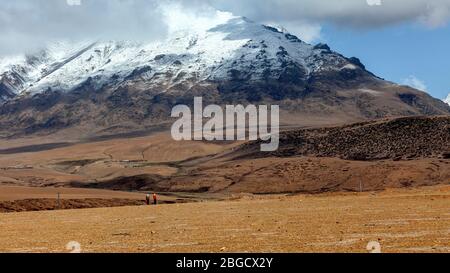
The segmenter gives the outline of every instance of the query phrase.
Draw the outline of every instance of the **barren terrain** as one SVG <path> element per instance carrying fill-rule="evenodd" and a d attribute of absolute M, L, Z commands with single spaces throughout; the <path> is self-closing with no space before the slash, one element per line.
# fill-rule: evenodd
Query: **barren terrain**
<path fill-rule="evenodd" d="M 34 199 L 48 198 L 46 199 L 57 198 L 58 192 L 60 199 L 71 199 L 94 198 L 112 198 L 125 199 L 144 200 L 146 194 L 130 192 L 123 192 L 104 190 L 87 189 L 65 188 L 59 188 L 47 187 L 43 188 L 39 187 L 31 187 L 9 186 L 0 186 L 0 201 L 6 201 L 23 200 L 31 198 Z"/>
<path fill-rule="evenodd" d="M 62 185 L 72 182 L 92 182 L 105 181 L 119 177 L 126 177 L 144 174 L 152 174 L 162 176 L 169 176 L 177 172 L 177 168 L 172 164 L 193 157 L 200 157 L 220 152 L 236 144 L 220 145 L 212 143 L 198 142 L 179 142 L 173 141 L 168 133 L 161 133 L 146 137 L 124 138 L 117 138 L 109 140 L 95 141 L 84 143 L 68 143 L 62 147 L 58 146 L 54 147 L 48 143 L 46 148 L 36 144 L 40 140 L 33 138 L 23 142 L 11 141 L 2 141 L 0 151 L 0 184 L 7 185 L 44 186 Z M 40 148 L 33 151 L 33 147 Z"/>
<path fill-rule="evenodd" d="M 391 190 L 375 193 L 362 193 L 303 195 L 241 196 L 235 200 L 214 202 L 132 207 L 0 214 L 0 252 L 68 252 L 66 246 L 69 241 L 80 242 L 82 252 L 367 252 L 366 247 L 370 241 L 380 242 L 382 252 L 450 252 L 450 186 L 439 186 L 414 189 Z"/>
<path fill-rule="evenodd" d="M 173 141 L 168 133 L 162 132 L 143 137 L 115 138 L 86 142 L 76 142 L 60 145 L 47 143 L 44 147 L 35 139 L 16 141 L 4 141 L 0 153 L 0 184 L 13 186 L 94 188 L 127 191 L 181 192 L 226 194 L 243 192 L 252 193 L 314 193 L 342 191 L 368 191 L 407 187 L 428 186 L 450 183 L 450 118 L 445 116 L 430 118 L 408 118 L 368 122 L 329 128 L 296 130 L 282 133 L 279 152 L 269 154 L 259 153 L 259 143 L 213 142 Z"/>
<path fill-rule="evenodd" d="M 34 187 L 12 186 L 0 186 L 0 213 L 5 212 L 15 212 L 32 211 L 49 210 L 72 209 L 108 207 L 133 206 L 139 206 L 144 205 L 146 196 L 149 192 L 132 192 L 91 189 L 74 188 L 64 187 Z M 229 198 L 225 194 L 207 194 L 179 193 L 162 193 L 158 195 L 158 204 L 168 204 L 194 202 L 213 200 L 223 200 Z"/>
<path fill-rule="evenodd" d="M 37 138 L 2 141 L 0 149 L 0 213 L 0 224 L 0 252 L 65 252 L 68 241 L 78 241 L 85 252 L 364 252 L 369 241 L 378 241 L 384 252 L 450 252 L 450 164 L 449 153 L 450 120 L 444 117 L 376 121 L 332 128 L 295 130 L 283 133 L 279 153 L 262 156 L 257 151 L 258 143 L 176 142 L 165 132 L 141 136 L 118 136 L 86 141 L 53 139 L 44 143 Z M 145 193 L 158 192 L 161 203 L 157 206 L 142 206 Z M 59 192 L 61 200 L 56 199 Z"/>
<path fill-rule="evenodd" d="M 114 191 L 89 189 L 42 187 L 1 186 L 0 187 L 0 213 L 5 212 L 36 211 L 45 210 L 68 209 L 86 208 L 109 207 L 139 205 L 143 205 L 145 201 L 145 193 Z M 193 198 L 184 199 L 178 196 L 167 196 L 159 195 L 159 203 L 168 203 L 193 201 Z"/>

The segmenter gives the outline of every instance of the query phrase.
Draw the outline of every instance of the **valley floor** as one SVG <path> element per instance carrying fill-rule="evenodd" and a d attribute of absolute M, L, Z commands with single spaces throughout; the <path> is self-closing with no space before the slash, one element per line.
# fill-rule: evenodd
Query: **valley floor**
<path fill-rule="evenodd" d="M 10 213 L 0 214 L 0 252 L 67 252 L 66 246 L 69 241 L 76 241 L 80 243 L 82 252 L 351 252 L 367 252 L 366 247 L 371 240 L 381 243 L 382 252 L 450 252 L 450 185 L 410 189 L 397 189 L 374 193 L 338 193 L 314 195 L 275 195 L 263 196 L 245 195 L 235 200 L 165 205 L 36 212 Z"/>

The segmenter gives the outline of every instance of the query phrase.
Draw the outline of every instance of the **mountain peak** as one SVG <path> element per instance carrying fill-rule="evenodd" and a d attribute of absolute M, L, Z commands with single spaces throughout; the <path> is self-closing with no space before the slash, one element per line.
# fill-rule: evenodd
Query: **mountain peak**
<path fill-rule="evenodd" d="M 0 78 L 9 94 L 23 95 L 40 93 L 46 90 L 71 91 L 89 79 L 97 89 L 109 84 L 124 84 L 132 76 L 145 80 L 148 86 L 164 85 L 166 89 L 183 82 L 193 84 L 205 81 L 215 81 L 238 77 L 255 81 L 265 79 L 270 73 L 271 78 L 279 77 L 287 67 L 295 67 L 300 72 L 299 76 L 305 79 L 312 73 L 322 70 L 356 69 L 352 62 L 338 54 L 333 54 L 327 46 L 313 47 L 283 29 L 258 24 L 244 17 L 235 17 L 227 12 L 210 21 L 201 27 L 185 28 L 178 27 L 171 30 L 169 35 L 165 41 L 148 43 L 128 41 L 88 41 L 73 43 L 65 41 L 52 42 L 45 50 L 33 55 L 0 59 Z M 151 67 L 142 75 L 135 75 L 143 67 Z M 7 98 L 5 90 L 3 98 Z"/>

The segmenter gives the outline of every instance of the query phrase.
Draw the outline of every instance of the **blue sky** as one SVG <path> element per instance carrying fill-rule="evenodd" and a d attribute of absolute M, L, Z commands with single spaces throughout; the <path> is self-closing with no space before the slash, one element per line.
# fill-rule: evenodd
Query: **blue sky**
<path fill-rule="evenodd" d="M 435 97 L 442 99 L 450 93 L 450 25 L 434 28 L 430 28 L 421 24 L 413 23 L 404 23 L 404 24 L 369 30 L 351 30 L 329 25 L 323 26 L 321 35 L 323 41 L 328 43 L 333 49 L 349 57 L 355 56 L 361 59 L 368 69 L 379 76 L 391 81 L 403 84 L 407 78 L 414 77 L 423 82 L 426 86 L 429 93 Z"/>

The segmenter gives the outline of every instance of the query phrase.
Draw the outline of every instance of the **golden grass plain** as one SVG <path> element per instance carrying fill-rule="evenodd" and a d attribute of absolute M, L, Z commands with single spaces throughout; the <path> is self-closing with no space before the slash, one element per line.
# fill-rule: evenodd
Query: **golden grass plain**
<path fill-rule="evenodd" d="M 366 246 L 371 241 L 379 241 L 383 252 L 395 253 L 402 252 L 431 252 L 450 253 L 450 185 L 407 189 L 398 189 L 367 193 L 340 193 L 313 195 L 279 195 L 263 196 L 245 195 L 233 200 L 169 205 L 34 212 L 0 214 L 0 252 L 68 252 L 65 245 L 70 241 L 80 242 L 82 252 L 142 252 L 146 253 L 167 252 L 358 252 L 368 252 Z"/>

